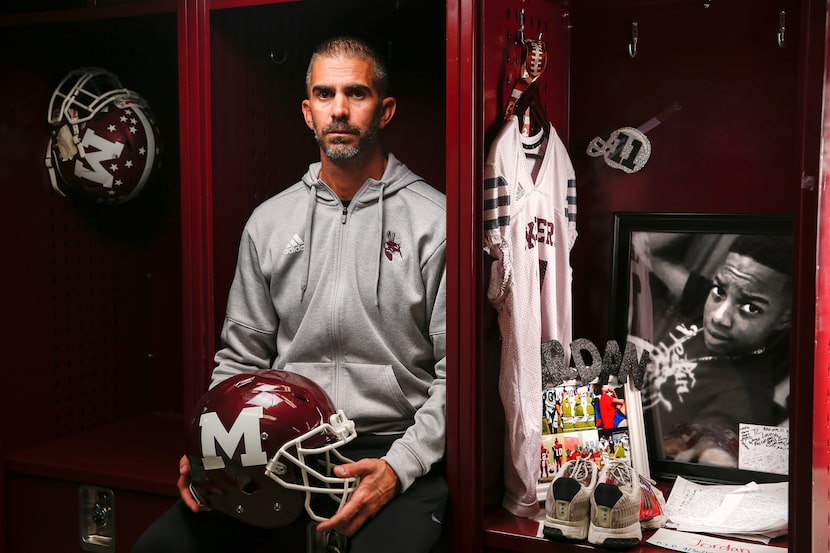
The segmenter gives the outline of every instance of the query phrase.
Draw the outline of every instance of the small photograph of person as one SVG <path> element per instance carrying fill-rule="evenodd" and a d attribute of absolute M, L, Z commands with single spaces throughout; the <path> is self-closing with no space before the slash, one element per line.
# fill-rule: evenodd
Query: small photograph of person
<path fill-rule="evenodd" d="M 594 384 L 594 392 L 598 406 L 596 410 L 596 426 L 600 429 L 611 429 L 624 427 L 628 426 L 626 411 L 626 404 L 624 394 L 624 386 L 619 386 L 612 383 Z"/>
<path fill-rule="evenodd" d="M 664 459 L 732 467 L 738 464 L 738 424 L 786 426 L 788 417 L 789 375 L 789 336 L 791 305 L 792 236 L 781 234 L 701 235 L 644 232 L 633 235 L 632 282 L 636 278 L 638 296 L 630 299 L 630 338 L 649 350 L 652 363 L 647 367 L 642 395 L 645 414 L 652 417 L 662 442 Z"/>

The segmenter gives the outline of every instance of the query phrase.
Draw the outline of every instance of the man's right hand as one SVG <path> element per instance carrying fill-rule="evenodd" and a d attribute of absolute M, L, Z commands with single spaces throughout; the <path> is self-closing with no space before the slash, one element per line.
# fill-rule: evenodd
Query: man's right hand
<path fill-rule="evenodd" d="M 180 496 L 186 505 L 194 512 L 199 512 L 200 506 L 193 496 L 190 490 L 190 465 L 187 456 L 183 455 L 179 463 L 179 476 L 177 484 Z"/>

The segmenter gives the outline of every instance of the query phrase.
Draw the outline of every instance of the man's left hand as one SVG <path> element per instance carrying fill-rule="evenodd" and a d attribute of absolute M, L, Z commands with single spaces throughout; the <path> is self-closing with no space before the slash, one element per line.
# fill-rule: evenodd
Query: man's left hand
<path fill-rule="evenodd" d="M 360 481 L 357 487 L 341 510 L 328 520 L 318 523 L 317 531 L 327 531 L 334 530 L 343 535 L 351 536 L 370 518 L 395 496 L 398 486 L 398 476 L 384 460 L 368 458 L 356 462 L 337 466 L 334 470 L 336 477 L 359 477 Z"/>

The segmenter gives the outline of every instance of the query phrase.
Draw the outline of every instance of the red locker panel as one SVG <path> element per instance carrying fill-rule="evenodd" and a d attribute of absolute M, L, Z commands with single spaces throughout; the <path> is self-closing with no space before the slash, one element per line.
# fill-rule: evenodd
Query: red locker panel
<path fill-rule="evenodd" d="M 7 498 L 9 506 L 8 527 L 14 530 L 9 532 L 8 551 L 15 553 L 42 553 L 46 551 L 60 551 L 64 553 L 82 552 L 79 527 L 79 486 L 95 484 L 42 478 L 25 475 L 11 474 L 7 482 Z M 114 552 L 128 551 L 134 542 L 149 524 L 172 504 L 174 498 L 116 488 L 107 488 L 113 492 L 114 520 L 107 525 L 114 524 L 115 531 Z"/>
<path fill-rule="evenodd" d="M 15 414 L 31 407 L 32 393 L 13 394 L 3 406 L 5 447 L 18 449 L 147 412 L 176 412 L 181 394 L 181 380 L 175 371 L 180 362 L 180 247 L 177 160 L 177 100 L 169 91 L 176 81 L 175 48 L 175 19 L 172 14 L 92 22 L 78 22 L 62 26 L 40 25 L 3 28 L 1 65 L 8 84 L 0 93 L 10 115 L 4 128 L 5 142 L 11 146 L 0 153 L 0 179 L 14 207 L 3 219 L 3 235 L 10 237 L 8 254 L 15 269 L 7 272 L 10 294 L 8 298 L 9 342 L 22 345 L 10 351 L 9 365 L 20 368 L 7 375 L 10 390 L 36 390 L 41 408 L 31 414 L 31 426 L 49 430 L 36 433 L 12 424 Z M 45 117 L 51 92 L 68 70 L 93 65 L 104 67 L 117 74 L 123 83 L 146 98 L 155 113 L 163 142 L 162 165 L 146 192 L 130 203 L 119 206 L 101 206 L 64 198 L 52 191 L 44 162 L 48 137 Z M 159 35 L 155 42 L 144 39 L 148 34 Z M 123 48 L 106 47 L 117 40 Z"/>
<path fill-rule="evenodd" d="M 802 177 L 815 175 L 816 153 L 811 160 L 803 157 L 816 141 L 805 113 L 816 118 L 813 54 L 818 36 L 813 35 L 810 3 L 793 1 L 772 4 L 744 1 L 721 3 L 643 1 L 623 3 L 612 7 L 602 2 L 585 2 L 573 10 L 572 84 L 581 94 L 573 94 L 571 145 L 577 171 L 579 200 L 580 236 L 574 249 L 575 297 L 582 307 L 574 314 L 578 334 L 603 344 L 607 335 L 608 278 L 612 240 L 609 216 L 613 211 L 785 213 L 794 216 L 796 245 L 793 337 L 791 356 L 790 546 L 801 551 L 809 538 L 809 482 L 801 477 L 809 458 L 803 454 L 812 433 L 812 351 L 802 345 L 814 334 L 813 292 L 815 235 L 810 233 L 816 215 L 809 190 L 803 189 Z M 652 156 L 644 170 L 628 176 L 583 153 L 591 139 L 625 125 L 636 127 L 673 105 L 680 108 L 647 133 L 652 143 Z M 638 22 L 638 54 L 630 57 L 631 22 Z M 780 10 L 786 12 L 784 39 L 779 45 Z"/>
<path fill-rule="evenodd" d="M 603 345 L 608 337 L 613 212 L 617 211 L 786 213 L 795 216 L 801 252 L 795 302 L 800 339 L 811 339 L 813 330 L 811 253 L 815 239 L 808 230 L 815 213 L 802 186 L 802 173 L 814 175 L 802 152 L 814 137 L 801 141 L 807 129 L 804 113 L 816 115 L 815 86 L 810 87 L 816 68 L 808 68 L 807 57 L 813 55 L 815 35 L 806 36 L 809 3 L 786 1 L 773 5 L 744 1 L 724 3 L 710 2 L 633 0 L 625 2 L 584 1 L 568 5 L 569 64 L 569 150 L 577 172 L 579 238 L 573 251 L 575 335 Z M 497 506 L 500 499 L 499 416 L 492 357 L 499 354 L 487 305 L 483 306 L 480 414 L 489 424 L 483 434 L 484 472 L 485 505 Z M 647 133 L 652 143 L 652 156 L 644 170 L 631 175 L 610 167 L 585 152 L 591 140 L 624 126 L 638 127 L 655 116 L 663 121 Z M 546 551 L 552 546 L 546 541 L 532 537 L 536 525 L 501 516 L 496 509 L 485 520 L 485 545 L 499 551 Z M 794 401 L 792 443 L 803 451 L 812 434 L 809 406 L 812 354 L 806 348 L 795 347 L 791 366 L 799 368 L 790 400 Z M 488 110 L 487 102 L 500 97 L 504 81 L 488 75 L 487 68 L 511 67 L 496 48 L 487 48 L 498 32 L 483 36 L 485 114 L 491 117 L 499 110 Z M 810 533 L 808 502 L 802 500 L 792 501 L 790 543 L 803 546 Z M 510 12 L 513 3 L 484 2 L 484 29 L 492 16 Z M 794 479 L 791 497 L 804 498 L 806 480 Z M 786 10 L 785 40 L 778 46 L 779 11 Z M 637 56 L 629 54 L 633 21 L 638 23 Z M 526 12 L 548 8 L 558 3 L 522 2 Z M 792 454 L 793 467 L 803 468 L 804 455 Z"/>
<path fill-rule="evenodd" d="M 4 540 L 19 535 L 5 515 L 33 518 L 47 510 L 49 479 L 64 479 L 71 473 L 90 482 L 108 481 L 134 490 L 168 494 L 168 502 L 175 490 L 170 468 L 177 464 L 182 423 L 181 330 L 181 244 L 179 195 L 176 18 L 174 3 L 165 1 L 93 10 L 85 7 L 32 14 L 0 15 L 0 70 L 4 76 L 0 97 L 5 105 L 0 131 L 4 147 L 0 153 L 0 181 L 9 206 L 0 226 L 6 248 L 5 342 L 8 347 L 3 374 L 6 396 L 0 409 L 0 451 L 3 470 L 43 482 L 41 488 L 21 500 L 9 484 L 3 505 L 0 532 Z M 52 190 L 44 163 L 48 138 L 46 116 L 51 92 L 69 70 L 98 65 L 115 73 L 125 86 L 141 94 L 152 108 L 162 139 L 162 163 L 147 189 L 131 203 L 120 206 L 101 206 L 61 197 Z M 155 440 L 139 450 L 137 432 L 156 432 Z M 156 482 L 165 481 L 163 493 Z"/>
<path fill-rule="evenodd" d="M 824 100 L 822 118 L 822 149 L 821 172 L 819 177 L 817 267 L 821 268 L 817 273 L 815 354 L 814 407 L 814 434 L 812 442 L 812 479 L 814 483 L 812 498 L 814 506 L 811 519 L 813 531 L 812 542 L 813 551 L 830 550 L 830 277 L 826 268 L 830 260 L 830 198 L 827 193 L 830 188 L 830 123 L 830 89 L 827 70 L 825 73 Z"/>
<path fill-rule="evenodd" d="M 612 237 L 609 213 L 616 211 L 673 212 L 747 212 L 796 213 L 801 182 L 797 144 L 799 93 L 799 3 L 794 1 L 769 4 L 741 1 L 704 6 L 704 2 L 622 2 L 613 4 L 585 1 L 573 9 L 572 84 L 579 93 L 573 95 L 571 153 L 577 172 L 580 235 L 574 250 L 574 272 L 580 275 L 573 292 L 583 305 L 575 314 L 579 334 L 600 344 L 605 342 Z M 653 145 L 651 157 L 643 170 L 631 175 L 605 165 L 602 158 L 587 156 L 586 149 L 594 137 L 607 138 L 612 131 L 623 126 L 638 127 L 663 113 L 663 121 L 646 134 Z M 777 45 L 778 5 L 788 13 L 786 48 Z M 635 59 L 629 56 L 632 22 L 638 22 L 638 52 Z"/>

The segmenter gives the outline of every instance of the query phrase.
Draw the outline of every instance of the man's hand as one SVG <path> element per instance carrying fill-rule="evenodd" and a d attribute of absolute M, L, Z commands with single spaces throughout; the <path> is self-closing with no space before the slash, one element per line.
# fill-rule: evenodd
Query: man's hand
<path fill-rule="evenodd" d="M 356 489 L 341 510 L 328 520 L 318 523 L 317 531 L 327 531 L 334 530 L 346 536 L 351 536 L 370 518 L 376 514 L 381 508 L 393 498 L 397 491 L 398 485 L 398 477 L 385 460 L 367 458 L 356 462 L 337 466 L 334 470 L 336 477 L 359 477 L 360 481 Z"/>
<path fill-rule="evenodd" d="M 189 489 L 190 481 L 190 466 L 188 458 L 186 456 L 182 456 L 179 463 L 179 476 L 177 484 L 180 496 L 186 505 L 194 512 L 198 512 L 200 509 L 199 503 L 195 499 Z"/>

